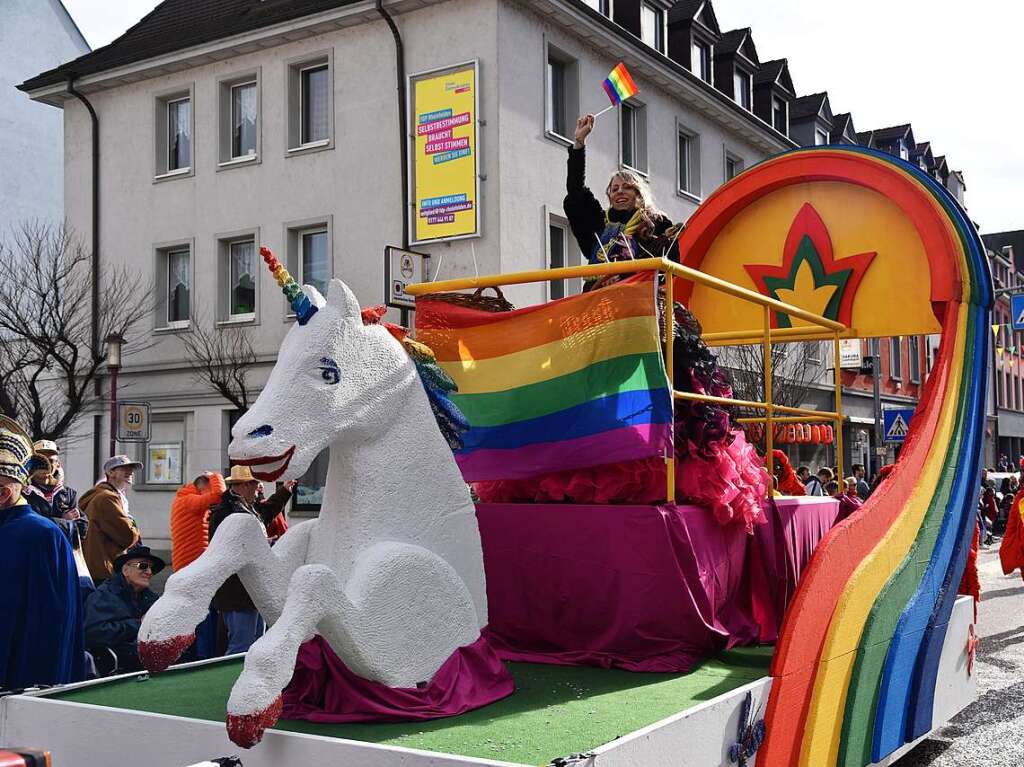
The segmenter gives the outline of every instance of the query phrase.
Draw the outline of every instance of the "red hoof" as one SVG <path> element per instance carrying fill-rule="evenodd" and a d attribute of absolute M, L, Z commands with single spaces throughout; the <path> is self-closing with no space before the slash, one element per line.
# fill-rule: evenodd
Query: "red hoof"
<path fill-rule="evenodd" d="M 265 731 L 277 722 L 281 714 L 283 706 L 282 696 L 278 696 L 272 704 L 263 710 L 243 715 L 228 714 L 226 722 L 228 735 L 231 741 L 242 748 L 250 748 L 260 742 Z"/>
<path fill-rule="evenodd" d="M 180 657 L 183 652 L 195 641 L 195 632 L 185 635 L 181 635 L 164 640 L 138 642 L 137 651 L 141 663 L 150 673 L 158 673 L 165 670 Z"/>

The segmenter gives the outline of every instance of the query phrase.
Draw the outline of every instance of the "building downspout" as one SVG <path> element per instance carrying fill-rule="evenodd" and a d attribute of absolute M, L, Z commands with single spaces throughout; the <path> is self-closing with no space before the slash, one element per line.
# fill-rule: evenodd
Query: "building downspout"
<path fill-rule="evenodd" d="M 88 111 L 91 119 L 92 135 L 91 245 L 92 247 L 91 260 L 92 283 L 91 290 L 91 327 L 90 348 L 94 359 L 99 356 L 100 346 L 99 314 L 100 310 L 100 200 L 99 196 L 100 168 L 100 141 L 98 116 L 90 101 L 74 87 L 75 74 L 69 74 L 67 81 L 67 92 L 82 103 Z M 95 414 L 93 420 L 93 477 L 99 476 L 101 465 L 101 414 Z M 101 379 L 97 375 L 94 380 L 94 393 L 99 399 L 102 395 Z"/>
<path fill-rule="evenodd" d="M 383 0 L 376 0 L 375 8 L 388 25 L 394 38 L 395 48 L 400 144 L 401 178 L 402 249 L 409 248 L 408 154 L 408 139 L 406 134 L 407 116 L 407 101 L 403 39 L 399 30 L 392 17 L 383 6 Z"/>

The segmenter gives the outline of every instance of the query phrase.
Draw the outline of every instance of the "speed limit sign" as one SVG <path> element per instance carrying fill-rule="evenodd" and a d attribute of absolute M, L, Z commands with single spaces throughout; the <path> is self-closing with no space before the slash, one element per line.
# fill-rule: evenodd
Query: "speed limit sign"
<path fill-rule="evenodd" d="M 118 421 L 117 440 L 121 442 L 149 442 L 151 435 L 151 428 L 150 407 L 149 403 L 118 402 Z"/>

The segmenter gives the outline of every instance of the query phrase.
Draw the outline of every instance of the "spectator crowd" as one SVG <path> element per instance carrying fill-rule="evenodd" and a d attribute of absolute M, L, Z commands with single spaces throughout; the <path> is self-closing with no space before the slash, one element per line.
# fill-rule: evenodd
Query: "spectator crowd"
<path fill-rule="evenodd" d="M 114 455 L 103 464 L 103 478 L 81 495 L 65 484 L 58 446 L 50 440 L 33 441 L 15 421 L 0 416 L 0 573 L 6 588 L 0 595 L 0 692 L 63 683 L 141 669 L 136 647 L 142 619 L 159 596 L 151 587 L 152 578 L 168 566 L 147 544 L 131 512 L 129 492 L 143 465 L 125 455 Z M 262 522 L 272 545 L 287 529 L 285 510 L 296 482 L 285 482 L 266 498 L 262 484 L 247 467 L 234 466 L 227 476 L 215 471 L 203 472 L 178 490 L 170 510 L 171 570 L 181 570 L 201 555 L 225 518 L 232 514 L 250 514 Z M 244 651 L 264 632 L 264 623 L 240 580 L 234 575 L 217 592 L 185 660 L 199 660 Z"/>

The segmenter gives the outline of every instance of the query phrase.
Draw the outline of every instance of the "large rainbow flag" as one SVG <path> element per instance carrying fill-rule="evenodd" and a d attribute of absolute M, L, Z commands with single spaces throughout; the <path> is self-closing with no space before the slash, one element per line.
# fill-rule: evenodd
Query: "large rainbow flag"
<path fill-rule="evenodd" d="M 662 356 L 653 278 L 648 277 L 548 303 L 507 312 L 494 313 L 424 297 L 418 299 L 416 317 L 417 339 L 431 347 L 438 361 L 460 387 L 451 400 L 462 410 L 471 427 L 455 457 L 467 481 L 525 478 L 550 472 L 662 455 L 669 449 L 672 419 L 672 400 Z"/>

